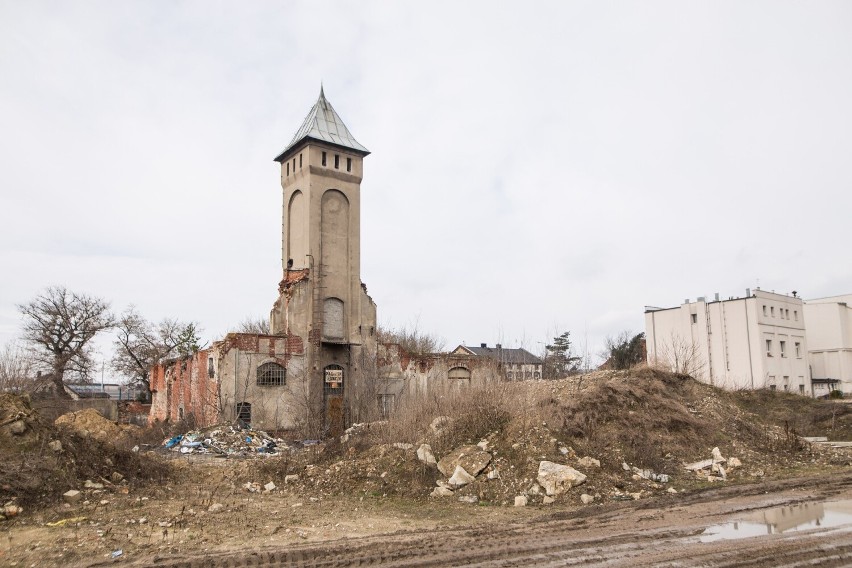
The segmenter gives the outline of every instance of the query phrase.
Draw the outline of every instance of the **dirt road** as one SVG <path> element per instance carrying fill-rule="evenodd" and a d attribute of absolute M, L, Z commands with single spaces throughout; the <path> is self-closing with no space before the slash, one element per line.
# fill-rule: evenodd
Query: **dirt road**
<path fill-rule="evenodd" d="M 454 527 L 376 535 L 278 547 L 256 547 L 201 554 L 191 552 L 142 558 L 129 564 L 135 566 L 191 567 L 292 566 L 378 566 L 401 567 L 451 566 L 478 566 L 482 567 L 600 565 L 615 566 L 799 566 L 807 565 L 852 566 L 852 514 L 838 522 L 826 523 L 832 517 L 824 513 L 815 527 L 745 538 L 725 539 L 708 542 L 707 527 L 751 518 L 782 506 L 794 506 L 776 513 L 782 516 L 819 506 L 826 502 L 841 503 L 852 498 L 852 472 L 722 487 L 689 495 L 668 496 L 650 500 L 559 510 L 539 508 L 536 515 L 519 520 L 489 521 L 473 528 Z M 765 526 L 767 533 L 780 528 Z"/>

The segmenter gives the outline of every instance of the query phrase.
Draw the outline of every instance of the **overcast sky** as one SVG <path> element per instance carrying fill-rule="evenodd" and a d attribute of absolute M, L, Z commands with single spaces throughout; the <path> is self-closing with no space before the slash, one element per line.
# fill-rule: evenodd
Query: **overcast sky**
<path fill-rule="evenodd" d="M 846 2 L 334 2 L 49 2 L 0 0 L 0 345 L 20 334 L 16 307 L 52 283 L 106 298 L 118 312 L 132 303 L 151 320 L 170 316 L 200 322 L 206 339 L 217 339 L 248 315 L 268 315 L 281 277 L 281 190 L 276 155 L 286 146 L 317 98 L 320 86 L 355 137 L 373 153 L 365 159 L 361 227 L 362 275 L 385 326 L 417 325 L 444 338 L 448 346 L 499 342 L 536 351 L 558 331 L 570 330 L 578 346 L 597 354 L 607 335 L 644 329 L 644 305 L 671 306 L 702 295 L 738 296 L 749 286 L 816 297 L 852 292 L 850 252 L 852 201 L 852 3 Z"/>

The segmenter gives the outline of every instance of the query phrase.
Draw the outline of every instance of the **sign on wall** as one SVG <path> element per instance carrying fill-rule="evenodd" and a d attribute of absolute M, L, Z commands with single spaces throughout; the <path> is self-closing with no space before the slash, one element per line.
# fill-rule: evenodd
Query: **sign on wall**
<path fill-rule="evenodd" d="M 342 387 L 343 377 L 343 369 L 326 368 L 324 372 L 325 374 L 325 382 L 329 388 L 336 389 Z"/>

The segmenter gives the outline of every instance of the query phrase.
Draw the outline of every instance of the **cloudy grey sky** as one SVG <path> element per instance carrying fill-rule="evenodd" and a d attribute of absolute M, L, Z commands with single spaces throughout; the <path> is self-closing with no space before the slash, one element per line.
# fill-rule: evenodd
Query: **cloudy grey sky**
<path fill-rule="evenodd" d="M 369 149 L 362 189 L 362 275 L 386 325 L 418 324 L 454 343 L 500 342 L 537 351 L 556 331 L 569 330 L 595 354 L 608 334 L 643 330 L 643 305 L 671 306 L 703 294 L 742 295 L 746 287 L 801 292 L 806 298 L 852 292 L 852 263 L 849 259 L 852 190 L 852 5 L 848 2 L 221 2 L 0 2 L 0 344 L 17 336 L 21 324 L 15 307 L 52 283 L 104 297 L 119 311 L 132 303 L 151 319 L 173 316 L 200 322 L 208 339 L 216 338 L 249 314 L 268 314 L 280 277 L 280 184 L 274 156 L 287 144 L 316 99 L 320 85 L 356 138 Z"/>

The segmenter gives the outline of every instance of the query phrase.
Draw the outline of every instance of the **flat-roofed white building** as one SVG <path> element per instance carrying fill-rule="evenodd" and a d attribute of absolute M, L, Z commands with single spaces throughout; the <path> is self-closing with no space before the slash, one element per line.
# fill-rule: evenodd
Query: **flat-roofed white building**
<path fill-rule="evenodd" d="M 668 308 L 646 307 L 645 315 L 648 363 L 670 367 L 675 371 L 688 373 L 697 379 L 722 388 L 741 389 L 773 388 L 813 396 L 808 364 L 803 301 L 795 295 L 779 294 L 758 290 L 748 290 L 745 297 L 708 301 L 704 298 L 685 302 L 678 307 Z"/>
<path fill-rule="evenodd" d="M 852 393 L 852 294 L 814 299 L 805 301 L 804 306 L 805 321 L 808 332 L 809 359 L 815 396 L 829 394 L 831 390 L 840 390 L 845 393 Z"/>

